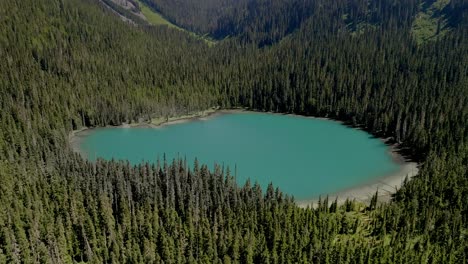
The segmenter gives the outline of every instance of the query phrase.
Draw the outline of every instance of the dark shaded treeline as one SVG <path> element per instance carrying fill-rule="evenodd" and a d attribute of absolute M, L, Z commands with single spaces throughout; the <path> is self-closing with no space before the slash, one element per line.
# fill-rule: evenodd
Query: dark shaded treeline
<path fill-rule="evenodd" d="M 6 1 L 0 11 L 0 180 L 0 263 L 61 262 L 227 263 L 231 262 L 252 263 L 375 263 L 463 263 L 466 259 L 468 181 L 467 176 L 467 70 L 468 52 L 467 33 L 464 27 L 457 28 L 444 39 L 422 46 L 415 45 L 408 33 L 392 29 L 366 30 L 360 35 L 334 29 L 333 21 L 324 21 L 322 26 L 305 24 L 295 33 L 274 46 L 257 49 L 257 43 L 241 44 L 234 38 L 211 47 L 181 32 L 162 28 L 136 28 L 119 21 L 110 11 L 90 0 Z M 247 183 L 240 188 L 226 167 L 209 170 L 205 165 L 187 164 L 182 160 L 132 166 L 124 162 L 108 161 L 88 162 L 71 151 L 68 142 L 69 131 L 84 126 L 103 126 L 155 116 L 172 115 L 208 108 L 212 106 L 233 107 L 241 106 L 259 110 L 332 117 L 363 126 L 377 135 L 390 136 L 417 151 L 423 162 L 420 175 L 404 185 L 391 203 L 361 210 L 359 204 L 348 202 L 342 206 L 322 201 L 317 209 L 299 209 L 290 198 L 271 185 L 264 193 L 257 184 Z"/>
<path fill-rule="evenodd" d="M 255 43 L 261 46 L 269 45 L 277 42 L 289 34 L 298 30 L 306 24 L 318 31 L 331 30 L 336 30 L 361 33 L 368 29 L 387 30 L 410 32 L 413 23 L 417 14 L 435 2 L 430 0 L 403 0 L 391 1 L 383 0 L 373 1 L 351 0 L 328 1 L 324 0 L 220 0 L 215 1 L 199 0 L 141 0 L 154 10 L 161 13 L 172 22 L 184 28 L 202 35 L 207 34 L 216 39 L 235 38 L 247 43 Z M 455 27 L 467 26 L 466 10 L 468 6 L 465 0 L 453 0 L 434 15 L 433 19 L 439 20 L 439 24 L 446 20 L 448 29 Z"/>

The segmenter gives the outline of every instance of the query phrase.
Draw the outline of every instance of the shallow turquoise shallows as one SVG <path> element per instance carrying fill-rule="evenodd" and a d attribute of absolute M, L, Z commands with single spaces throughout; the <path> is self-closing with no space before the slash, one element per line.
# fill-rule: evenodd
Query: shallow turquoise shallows
<path fill-rule="evenodd" d="M 247 112 L 243 113 L 217 115 L 207 120 L 199 120 L 157 128 L 109 128 L 95 129 L 81 139 L 80 148 L 92 161 L 97 157 L 108 159 L 127 159 L 133 164 L 143 161 L 154 162 L 165 153 L 168 160 L 179 157 L 186 158 L 190 165 L 196 159 L 213 169 L 214 163 L 228 165 L 233 173 L 237 167 L 237 180 L 242 186 L 249 177 L 253 184 L 256 180 L 264 189 L 271 182 L 284 192 L 294 195 L 297 201 L 333 193 L 369 182 L 378 178 L 398 171 L 399 165 L 392 160 L 387 146 L 379 140 L 360 130 L 352 129 L 333 121 L 301 117 Z"/>

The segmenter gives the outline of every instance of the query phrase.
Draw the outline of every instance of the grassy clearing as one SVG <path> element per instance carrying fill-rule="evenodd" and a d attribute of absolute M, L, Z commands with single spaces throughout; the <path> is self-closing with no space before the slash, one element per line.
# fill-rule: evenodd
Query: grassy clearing
<path fill-rule="evenodd" d="M 156 12 L 155 12 L 151 9 L 145 4 L 140 1 L 137 0 L 138 3 L 140 7 L 142 13 L 146 18 L 149 23 L 153 25 L 165 25 L 169 27 L 174 28 L 181 30 L 183 30 L 183 29 L 173 24 L 162 16 L 162 15 Z"/>
<path fill-rule="evenodd" d="M 201 39 L 211 46 L 211 45 L 216 44 L 214 40 L 209 38 L 206 36 L 201 36 L 194 33 L 190 31 L 184 29 L 172 23 L 165 18 L 159 13 L 155 11 L 142 2 L 138 0 L 137 0 L 139 4 L 141 11 L 141 12 L 146 18 L 148 22 L 152 25 L 164 25 L 169 27 L 172 28 L 183 31 L 187 33 L 196 38 Z"/>
<path fill-rule="evenodd" d="M 421 3 L 421 11 L 417 14 L 412 27 L 412 34 L 415 40 L 420 44 L 422 44 L 428 41 L 435 39 L 439 36 L 445 35 L 449 30 L 447 27 L 447 20 L 442 13 L 443 8 L 451 1 L 449 0 L 438 0 L 433 3 L 429 5 L 426 3 Z"/>

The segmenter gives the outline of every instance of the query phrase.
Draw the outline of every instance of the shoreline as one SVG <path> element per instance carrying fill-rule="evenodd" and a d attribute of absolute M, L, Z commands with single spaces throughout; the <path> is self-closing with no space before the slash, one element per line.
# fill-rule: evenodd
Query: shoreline
<path fill-rule="evenodd" d="M 385 203 L 390 201 L 392 196 L 403 184 L 403 183 L 407 177 L 409 181 L 412 177 L 416 176 L 419 170 L 417 162 L 407 162 L 404 164 L 400 164 L 400 169 L 396 172 L 392 173 L 388 175 L 373 179 L 360 185 L 352 187 L 333 193 L 322 195 L 321 196 L 322 203 L 328 195 L 329 205 L 337 200 L 338 205 L 344 204 L 346 200 L 360 202 L 367 205 L 378 189 L 378 203 Z M 296 204 L 300 207 L 304 208 L 309 207 L 316 207 L 320 198 L 316 197 L 308 200 L 297 200 Z"/>
<path fill-rule="evenodd" d="M 337 199 L 339 205 L 343 204 L 346 200 L 355 200 L 363 203 L 368 204 L 375 192 L 379 189 L 378 202 L 381 203 L 391 201 L 391 195 L 395 193 L 402 185 L 406 178 L 410 179 L 418 174 L 418 163 L 411 160 L 403 155 L 398 143 L 390 143 L 392 138 L 382 138 L 376 137 L 389 147 L 388 153 L 394 162 L 400 166 L 400 169 L 396 172 L 376 178 L 362 184 L 333 193 L 328 194 L 328 200 L 330 204 Z M 320 117 L 306 116 L 287 113 L 264 112 L 252 110 L 245 108 L 224 109 L 214 108 L 206 110 L 184 115 L 166 118 L 162 117 L 154 118 L 149 122 L 127 123 L 117 126 L 98 127 L 101 128 L 136 128 L 140 127 L 153 128 L 157 129 L 172 125 L 201 120 L 207 120 L 220 115 L 238 113 L 261 113 L 292 116 L 333 121 L 349 127 L 345 122 L 325 117 Z M 97 128 L 83 127 L 77 130 L 73 130 L 69 135 L 69 141 L 71 150 L 87 158 L 87 154 L 80 150 L 79 146 L 82 138 Z M 320 197 L 304 200 L 295 200 L 298 206 L 303 208 L 316 206 Z M 321 196 L 323 201 L 327 196 L 326 194 Z M 355 129 L 363 130 L 361 127 L 352 127 Z M 367 134 L 373 135 L 364 130 Z"/>

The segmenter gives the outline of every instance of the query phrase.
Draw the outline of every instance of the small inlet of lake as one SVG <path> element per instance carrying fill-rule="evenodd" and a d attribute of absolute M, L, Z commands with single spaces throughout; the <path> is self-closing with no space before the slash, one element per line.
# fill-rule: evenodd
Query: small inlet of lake
<path fill-rule="evenodd" d="M 334 121 L 290 115 L 284 115 L 249 112 L 216 114 L 204 120 L 196 119 L 181 123 L 158 127 L 136 127 L 130 128 L 120 127 L 92 129 L 78 134 L 77 146 L 82 154 L 92 161 L 97 158 L 129 160 L 133 164 L 144 161 L 155 162 L 165 154 L 169 163 L 175 158 L 187 159 L 188 164 L 193 164 L 196 157 L 200 164 L 207 164 L 211 168 L 216 164 L 229 166 L 232 176 L 236 170 L 238 184 L 243 185 L 249 177 L 252 183 L 257 182 L 265 189 L 271 181 L 284 192 L 295 196 L 296 200 L 312 199 L 322 195 L 335 193 L 371 182 L 398 172 L 401 166 L 393 160 L 389 148 L 382 141 L 361 130 L 353 129 Z"/>

